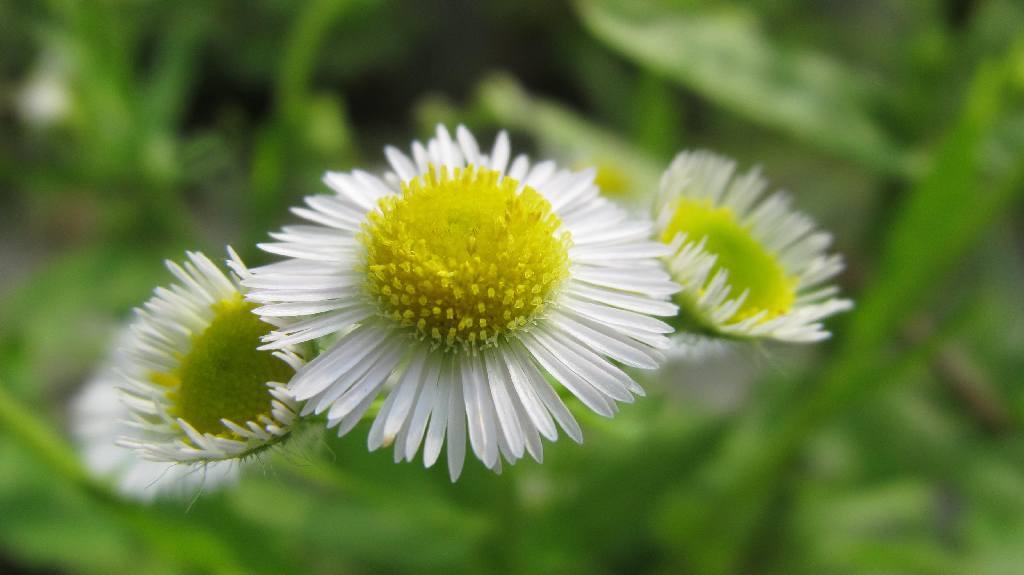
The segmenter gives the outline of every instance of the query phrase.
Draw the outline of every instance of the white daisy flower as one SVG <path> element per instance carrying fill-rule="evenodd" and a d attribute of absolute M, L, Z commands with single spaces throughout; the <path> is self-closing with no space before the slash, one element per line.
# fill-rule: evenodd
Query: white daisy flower
<path fill-rule="evenodd" d="M 201 463 L 238 460 L 285 439 L 297 418 L 298 404 L 284 386 L 303 361 L 288 345 L 273 353 L 256 349 L 262 337 L 275 328 L 251 312 L 254 305 L 244 300 L 238 277 L 228 277 L 202 253 L 188 253 L 189 261 L 182 266 L 168 261 L 167 266 L 180 283 L 156 289 L 153 297 L 137 310 L 115 364 L 121 398 L 128 410 L 127 430 L 118 440 L 118 445 L 132 449 L 143 459 L 160 462 Z M 243 276 L 247 270 L 232 250 L 232 267 Z"/>
<path fill-rule="evenodd" d="M 826 284 L 844 268 L 841 256 L 826 254 L 832 239 L 807 216 L 792 209 L 787 194 L 777 193 L 763 197 L 767 184 L 757 169 L 737 176 L 734 161 L 703 151 L 679 153 L 663 176 L 655 209 L 659 238 L 675 250 L 668 260 L 669 273 L 683 288 L 674 298 L 680 305 L 677 327 L 697 334 L 743 340 L 761 339 L 791 342 L 813 342 L 828 338 L 821 319 L 852 308 L 852 301 L 835 297 L 839 288 Z"/>
<path fill-rule="evenodd" d="M 618 402 L 630 402 L 643 391 L 617 364 L 648 369 L 658 367 L 672 327 L 650 316 L 674 316 L 678 308 L 667 300 L 676 289 L 659 261 L 669 250 L 651 238 L 652 223 L 631 220 L 624 211 L 599 196 L 592 170 L 571 173 L 548 161 L 532 164 L 523 154 L 510 161 L 509 138 L 502 131 L 490 152 L 483 152 L 469 131 L 460 125 L 454 140 L 443 126 L 428 143 L 413 142 L 411 157 L 389 146 L 385 153 L 393 171 L 380 178 L 362 171 L 327 173 L 323 180 L 336 194 L 309 197 L 292 212 L 315 225 L 286 226 L 262 249 L 291 259 L 251 270 L 249 299 L 263 305 L 255 311 L 266 317 L 301 319 L 265 337 L 268 350 L 339 333 L 331 348 L 297 372 L 289 387 L 306 405 L 304 413 L 327 413 L 328 423 L 344 435 L 357 424 L 382 390 L 390 390 L 369 432 L 369 449 L 394 444 L 396 460 L 412 460 L 423 443 L 423 462 L 430 467 L 446 440 L 449 473 L 454 481 L 461 474 L 467 436 L 473 453 L 489 468 L 499 470 L 501 457 L 512 464 L 526 453 L 541 461 L 541 437 L 556 440 L 556 425 L 577 442 L 582 440 L 580 428 L 548 380 L 558 382 L 594 412 L 612 417 Z"/>
<path fill-rule="evenodd" d="M 121 398 L 119 388 L 124 382 L 113 366 L 120 362 L 115 360 L 100 370 L 80 391 L 71 405 L 71 429 L 86 466 L 95 476 L 112 481 L 118 492 L 123 496 L 142 501 L 150 501 L 158 497 L 188 498 L 201 490 L 210 491 L 237 479 L 238 466 L 233 461 L 212 462 L 199 466 L 173 462 L 161 462 L 142 459 L 132 450 L 116 444 L 122 436 L 138 433 L 131 422 L 132 414 Z"/>

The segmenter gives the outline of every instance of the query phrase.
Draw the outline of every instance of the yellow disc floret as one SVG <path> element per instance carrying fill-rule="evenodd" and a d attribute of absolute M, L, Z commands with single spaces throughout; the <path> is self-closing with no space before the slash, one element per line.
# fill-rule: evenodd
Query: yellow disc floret
<path fill-rule="evenodd" d="M 535 190 L 493 170 L 473 166 L 465 169 L 438 168 L 403 184 L 402 194 L 381 199 L 378 211 L 371 213 L 361 236 L 367 250 L 367 289 L 377 301 L 383 314 L 414 332 L 417 336 L 448 349 L 476 348 L 494 343 L 498 337 L 530 324 L 540 314 L 568 274 L 568 251 L 571 239 L 546 199 Z"/>
<path fill-rule="evenodd" d="M 168 396 L 173 402 L 172 415 L 179 417 L 201 432 L 232 436 L 231 432 L 220 422 L 223 418 L 240 425 L 271 414 L 272 398 L 267 386 L 267 382 L 288 382 L 294 370 L 286 363 L 269 352 L 257 350 L 261 336 L 265 335 L 273 328 L 252 312 L 253 304 L 246 302 L 239 296 L 213 304 L 214 317 L 208 327 L 202 332 L 193 336 L 190 351 L 180 358 L 180 365 L 171 373 L 152 373 L 152 380 L 168 387 Z"/>
<path fill-rule="evenodd" d="M 713 277 L 721 268 L 727 271 L 731 297 L 739 297 L 745 290 L 748 296 L 731 320 L 740 321 L 764 312 L 763 320 L 771 319 L 789 311 L 794 301 L 797 279 L 788 275 L 776 256 L 753 237 L 749 228 L 738 221 L 733 211 L 727 207 L 714 207 L 709 201 L 684 198 L 675 203 L 673 217 L 661 233 L 661 240 L 667 243 L 679 233 L 685 233 L 689 241 L 706 240 L 705 250 L 717 257 L 714 267 L 708 277 Z M 681 293 L 678 297 L 683 299 L 700 294 Z M 692 302 L 682 301 L 684 308 L 692 308 Z"/>

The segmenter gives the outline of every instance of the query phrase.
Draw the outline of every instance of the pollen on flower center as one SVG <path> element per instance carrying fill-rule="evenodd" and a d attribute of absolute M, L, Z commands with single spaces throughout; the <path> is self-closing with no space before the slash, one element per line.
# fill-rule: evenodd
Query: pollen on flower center
<path fill-rule="evenodd" d="M 193 336 L 190 351 L 180 358 L 180 365 L 172 372 L 151 374 L 152 380 L 169 388 L 167 393 L 173 404 L 171 414 L 186 421 L 199 432 L 232 435 L 220 421 L 226 419 L 240 425 L 250 421 L 258 421 L 261 416 L 270 416 L 273 399 L 267 387 L 267 382 L 287 382 L 294 372 L 288 364 L 266 351 L 257 350 L 261 336 L 265 335 L 273 328 L 252 312 L 253 304 L 243 301 L 241 295 L 213 304 L 214 318 L 204 331 Z"/>
<path fill-rule="evenodd" d="M 494 343 L 499 336 L 526 326 L 539 314 L 568 274 L 568 250 L 572 239 L 544 197 L 530 187 L 487 168 L 473 167 L 462 169 L 437 169 L 403 184 L 403 194 L 381 199 L 378 211 L 371 213 L 360 238 L 367 248 L 367 289 L 378 302 L 382 314 L 413 330 L 417 336 L 447 348 L 474 348 Z"/>
<path fill-rule="evenodd" d="M 739 321 L 765 312 L 764 321 L 788 312 L 794 303 L 797 278 L 789 277 L 775 254 L 768 250 L 751 235 L 751 231 L 738 220 L 732 210 L 727 207 L 713 207 L 709 201 L 682 198 L 676 201 L 672 218 L 662 232 L 661 239 L 667 243 L 679 233 L 686 233 L 689 241 L 699 241 L 704 237 L 706 251 L 716 256 L 715 266 L 707 276 L 712 277 L 721 269 L 727 270 L 731 297 L 737 297 L 745 291 L 748 295 L 732 319 Z M 692 297 L 694 294 L 681 294 L 677 297 Z"/>

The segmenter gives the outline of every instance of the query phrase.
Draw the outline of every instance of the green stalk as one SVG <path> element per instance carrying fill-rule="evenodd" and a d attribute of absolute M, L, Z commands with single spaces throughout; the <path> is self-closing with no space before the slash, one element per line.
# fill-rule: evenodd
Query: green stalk
<path fill-rule="evenodd" d="M 32 414 L 11 395 L 4 384 L 0 381 L 0 428 L 5 429 L 10 436 L 18 440 L 38 457 L 41 461 L 75 486 L 94 495 L 105 495 L 105 489 L 90 477 L 74 452 L 51 427 L 47 425 Z"/>

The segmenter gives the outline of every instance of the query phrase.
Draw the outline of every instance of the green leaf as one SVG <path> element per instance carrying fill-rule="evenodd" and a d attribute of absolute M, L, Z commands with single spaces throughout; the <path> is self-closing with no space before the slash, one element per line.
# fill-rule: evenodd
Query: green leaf
<path fill-rule="evenodd" d="M 925 305 L 941 297 L 942 280 L 1024 192 L 1024 163 L 992 164 L 985 154 L 992 139 L 999 134 L 1003 120 L 1015 114 L 1024 102 L 1024 84 L 1018 78 L 1024 68 L 1024 35 L 1004 58 L 985 62 L 976 71 L 960 115 L 940 146 L 930 169 L 910 192 L 892 224 L 871 283 L 861 297 L 847 334 L 830 369 L 824 375 L 816 393 L 808 398 L 804 419 L 793 428 L 792 441 L 847 402 L 891 380 L 883 375 L 896 361 L 886 353 L 887 345 L 903 324 Z M 1018 157 L 1024 156 L 1024 149 L 1018 149 Z"/>
<path fill-rule="evenodd" d="M 825 148 L 884 172 L 902 172 L 908 167 L 871 113 L 872 95 L 865 82 L 855 74 L 827 56 L 804 50 L 797 52 L 785 51 L 773 45 L 750 14 L 734 10 L 681 11 L 644 3 L 624 5 L 617 0 L 582 0 L 576 4 L 584 24 L 597 37 L 639 65 L 700 94 L 718 105 L 757 123 L 781 130 L 812 145 Z"/>
<path fill-rule="evenodd" d="M 886 338 L 913 307 L 980 237 L 1023 190 L 1024 166 L 1018 161 L 1015 165 L 991 166 L 986 164 L 988 143 L 998 132 L 1004 119 L 1024 103 L 1024 88 L 1014 85 L 1014 75 L 1024 68 L 1024 35 L 1005 60 L 984 63 L 975 76 L 960 117 L 936 155 L 931 168 L 908 196 L 887 240 L 871 289 L 864 295 L 846 349 L 875 344 Z M 892 310 L 902 310 L 904 314 L 894 314 Z M 1023 145 L 1016 152 L 1024 153 Z"/>

